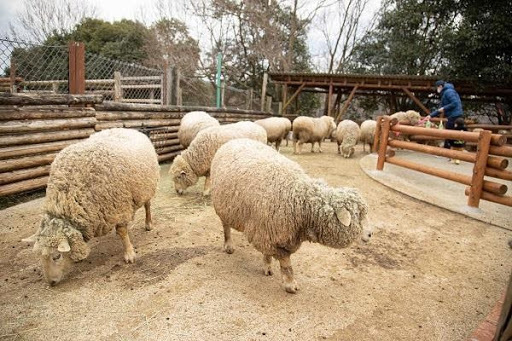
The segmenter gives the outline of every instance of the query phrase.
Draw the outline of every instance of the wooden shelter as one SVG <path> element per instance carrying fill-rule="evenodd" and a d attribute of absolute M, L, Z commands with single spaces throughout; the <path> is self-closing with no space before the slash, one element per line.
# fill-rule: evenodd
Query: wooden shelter
<path fill-rule="evenodd" d="M 356 95 L 388 96 L 392 99 L 398 96 L 408 96 L 426 114 L 430 113 L 429 109 L 417 98 L 418 94 L 434 94 L 435 82 L 440 77 L 434 76 L 385 75 L 359 74 L 336 74 L 314 73 L 290 73 L 270 72 L 270 81 L 282 86 L 281 96 L 282 108 L 282 113 L 285 114 L 287 109 L 294 99 L 295 101 L 301 92 L 326 93 L 325 113 L 331 117 L 337 112 L 336 118 L 338 122 L 345 113 Z M 507 97 L 512 96 L 512 85 L 503 86 L 477 83 L 463 80 L 453 80 L 452 82 L 463 100 L 474 100 L 490 102 L 501 102 Z M 341 99 L 344 94 L 349 95 L 341 108 Z"/>

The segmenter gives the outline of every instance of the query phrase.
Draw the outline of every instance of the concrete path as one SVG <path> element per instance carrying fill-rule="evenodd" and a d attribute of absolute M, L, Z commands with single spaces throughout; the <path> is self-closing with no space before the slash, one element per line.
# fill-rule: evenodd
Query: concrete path
<path fill-rule="evenodd" d="M 467 198 L 464 193 L 465 185 L 386 163 L 383 171 L 376 171 L 377 154 L 370 154 L 360 159 L 360 165 L 364 172 L 375 180 L 402 193 L 417 199 L 473 218 L 478 220 L 502 227 L 508 230 L 512 230 L 512 208 L 507 206 L 481 200 L 479 209 L 472 208 L 467 205 Z M 396 157 L 438 168 L 449 170 L 464 174 L 471 175 L 473 164 L 462 162 L 458 165 L 450 163 L 447 158 L 414 152 L 397 150 Z M 498 179 L 492 178 L 492 180 L 506 184 L 509 189 L 506 195 L 512 195 L 512 182 Z"/>

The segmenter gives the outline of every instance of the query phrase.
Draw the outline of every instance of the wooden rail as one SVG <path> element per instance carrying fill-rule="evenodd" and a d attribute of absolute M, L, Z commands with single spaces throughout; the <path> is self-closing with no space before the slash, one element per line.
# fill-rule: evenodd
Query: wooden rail
<path fill-rule="evenodd" d="M 373 151 L 378 151 L 377 170 L 383 170 L 386 162 L 395 165 L 442 178 L 469 186 L 464 193 L 468 196 L 468 207 L 478 207 L 481 199 L 505 205 L 512 206 L 512 197 L 505 195 L 508 189 L 506 185 L 495 181 L 485 180 L 483 176 L 489 176 L 497 179 L 512 180 L 512 172 L 506 169 L 510 162 L 504 157 L 512 157 L 512 146 L 505 145 L 506 137 L 500 134 L 494 134 L 489 130 L 483 130 L 479 132 L 469 132 L 449 130 L 442 130 L 402 125 L 398 125 L 388 116 L 378 116 L 374 142 Z M 392 156 L 387 153 L 389 147 L 398 148 L 465 161 L 474 164 L 472 175 L 466 175 L 417 163 Z M 394 132 L 427 138 L 440 139 L 461 140 L 468 142 L 476 143 L 477 147 L 476 153 L 453 150 L 392 139 L 390 132 Z"/>

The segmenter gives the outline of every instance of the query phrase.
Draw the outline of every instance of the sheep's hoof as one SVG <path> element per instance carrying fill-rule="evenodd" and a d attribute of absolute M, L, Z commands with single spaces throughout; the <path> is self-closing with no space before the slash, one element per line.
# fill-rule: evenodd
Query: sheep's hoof
<path fill-rule="evenodd" d="M 233 246 L 229 244 L 225 244 L 224 247 L 224 251 L 229 254 L 231 254 L 235 251 L 234 250 Z"/>
<path fill-rule="evenodd" d="M 133 251 L 129 252 L 126 252 L 124 255 L 124 259 L 126 263 L 134 263 L 135 259 L 135 252 Z"/>
<path fill-rule="evenodd" d="M 272 276 L 273 274 L 273 272 L 271 268 L 270 267 L 268 268 L 264 268 L 264 275 L 267 276 Z"/>
<path fill-rule="evenodd" d="M 145 228 L 146 231 L 151 231 L 152 229 L 152 224 L 150 223 L 146 223 Z"/>
<path fill-rule="evenodd" d="M 285 291 L 288 293 L 296 294 L 299 289 L 295 281 L 293 281 L 293 282 L 285 284 Z"/>
<path fill-rule="evenodd" d="M 319 152 L 320 153 L 324 152 L 320 149 Z"/>
<path fill-rule="evenodd" d="M 209 196 L 210 194 L 210 190 L 208 189 L 209 190 L 204 190 L 203 192 L 203 196 Z"/>

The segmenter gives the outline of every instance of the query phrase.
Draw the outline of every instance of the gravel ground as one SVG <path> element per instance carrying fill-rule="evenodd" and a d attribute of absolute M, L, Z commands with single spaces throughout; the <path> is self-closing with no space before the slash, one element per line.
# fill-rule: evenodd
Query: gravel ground
<path fill-rule="evenodd" d="M 511 268 L 512 251 L 507 244 L 512 232 L 424 203 L 389 189 L 367 177 L 357 164 L 364 155 L 359 145 L 355 157 L 347 160 L 337 155 L 335 143 L 326 143 L 323 154 L 307 153 L 297 156 L 291 154 L 291 147 L 285 147 L 282 153 L 301 164 L 310 175 L 323 178 L 332 186 L 350 186 L 359 188 L 366 197 L 370 207 L 370 217 L 376 229 L 371 244 L 355 244 L 348 249 L 336 250 L 316 244 L 305 243 L 292 259 L 300 291 L 295 295 L 285 293 L 281 286 L 278 264 L 274 261 L 274 276 L 264 277 L 261 268 L 261 255 L 251 247 L 240 233 L 234 232 L 235 254 L 229 255 L 222 251 L 222 227 L 208 199 L 201 198 L 202 182 L 180 197 L 176 195 L 166 175 L 169 165 L 162 165 L 163 179 L 153 204 L 154 230 L 145 233 L 143 210 L 138 211 L 130 233 L 138 256 L 135 264 L 123 264 L 122 246 L 115 233 L 91 241 L 91 254 L 85 261 L 76 264 L 66 280 L 51 289 L 43 280 L 38 262 L 28 244 L 19 241 L 34 231 L 40 218 L 42 198 L 0 211 L 0 340 L 368 340 L 461 340 L 466 339 L 491 309 L 504 290 Z"/>

